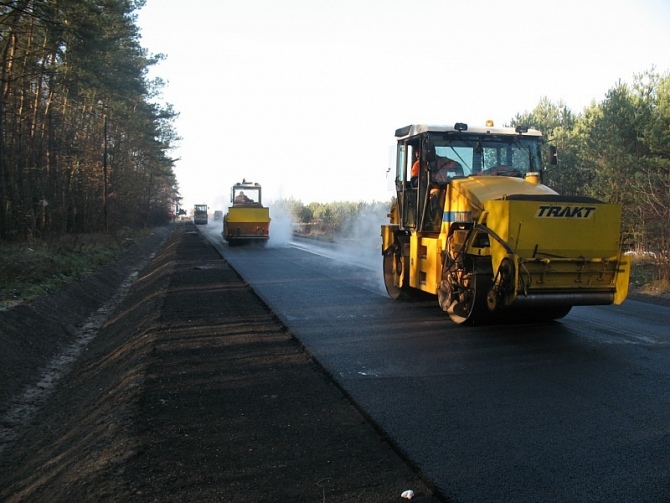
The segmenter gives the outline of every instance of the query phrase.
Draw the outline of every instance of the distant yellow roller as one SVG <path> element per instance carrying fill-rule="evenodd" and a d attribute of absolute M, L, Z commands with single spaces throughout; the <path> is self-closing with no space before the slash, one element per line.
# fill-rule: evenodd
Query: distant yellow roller
<path fill-rule="evenodd" d="M 270 223 L 269 208 L 262 206 L 261 184 L 243 181 L 234 185 L 231 190 L 231 206 L 224 218 L 222 236 L 230 245 L 235 245 L 252 242 L 265 243 L 269 238 L 269 229 Z"/>

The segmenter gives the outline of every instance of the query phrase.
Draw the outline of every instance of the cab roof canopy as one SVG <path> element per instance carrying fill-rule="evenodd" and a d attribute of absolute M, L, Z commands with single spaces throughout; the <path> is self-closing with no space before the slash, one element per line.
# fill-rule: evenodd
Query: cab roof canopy
<path fill-rule="evenodd" d="M 508 127 L 479 126 L 471 127 L 464 123 L 456 123 L 452 125 L 427 125 L 423 124 L 409 125 L 396 130 L 395 135 L 398 140 L 406 139 L 417 136 L 423 133 L 444 133 L 467 134 L 515 135 L 532 136 L 542 137 L 542 133 L 538 130 L 517 126 L 516 128 Z"/>
<path fill-rule="evenodd" d="M 246 179 L 243 179 L 243 181 L 239 182 L 234 185 L 235 188 L 260 188 L 260 184 L 246 181 Z"/>

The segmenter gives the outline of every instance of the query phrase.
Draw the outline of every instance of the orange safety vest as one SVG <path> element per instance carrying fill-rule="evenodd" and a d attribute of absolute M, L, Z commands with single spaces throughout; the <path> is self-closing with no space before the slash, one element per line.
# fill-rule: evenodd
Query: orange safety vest
<path fill-rule="evenodd" d="M 411 170 L 411 178 L 418 177 L 419 173 L 419 169 L 420 161 L 418 160 L 413 163 Z"/>

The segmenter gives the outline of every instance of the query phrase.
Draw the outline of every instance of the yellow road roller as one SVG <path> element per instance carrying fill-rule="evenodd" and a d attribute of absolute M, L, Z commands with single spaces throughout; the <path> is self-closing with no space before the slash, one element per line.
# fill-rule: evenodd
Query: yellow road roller
<path fill-rule="evenodd" d="M 557 164 L 556 148 L 546 143 L 539 131 L 522 127 L 471 127 L 463 122 L 447 126 L 411 125 L 398 129 L 395 134 L 397 141 L 395 175 L 396 195 L 389 214 L 389 223 L 381 226 L 384 282 L 389 296 L 394 299 L 405 299 L 426 294 L 435 295 L 441 308 L 457 324 L 512 320 L 553 320 L 565 316 L 573 306 L 619 304 L 627 297 L 631 264 L 621 250 L 621 207 L 588 197 L 562 196 L 543 183 L 543 152 L 549 166 Z"/>
<path fill-rule="evenodd" d="M 231 204 L 223 220 L 222 238 L 231 246 L 247 243 L 256 243 L 265 244 L 269 239 L 269 231 L 270 221 L 269 208 L 262 205 L 262 189 L 260 184 L 244 181 L 234 184 L 231 189 Z"/>

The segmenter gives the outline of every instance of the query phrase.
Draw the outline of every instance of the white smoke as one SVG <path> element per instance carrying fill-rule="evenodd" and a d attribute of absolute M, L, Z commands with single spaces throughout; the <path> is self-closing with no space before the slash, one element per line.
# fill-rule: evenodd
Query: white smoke
<path fill-rule="evenodd" d="M 293 227 L 294 225 L 292 216 L 280 205 L 271 203 L 267 206 L 269 207 L 270 217 L 269 238 L 267 246 L 272 247 L 279 247 L 287 245 L 292 239 Z"/>
<path fill-rule="evenodd" d="M 386 295 L 386 290 L 384 284 L 381 249 L 381 225 L 388 223 L 388 214 L 390 210 L 390 203 L 374 203 L 365 206 L 354 216 L 342 222 L 341 230 L 334 239 L 338 246 L 338 251 L 349 258 L 352 263 L 359 265 L 375 273 L 374 284 L 368 286 L 381 294 Z"/>

